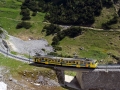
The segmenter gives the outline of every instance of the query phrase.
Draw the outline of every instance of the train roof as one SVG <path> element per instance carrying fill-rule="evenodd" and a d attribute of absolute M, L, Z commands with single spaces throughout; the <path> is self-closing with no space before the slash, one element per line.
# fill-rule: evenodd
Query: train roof
<path fill-rule="evenodd" d="M 93 61 L 94 63 L 95 60 L 87 58 L 75 58 L 77 57 L 70 58 L 58 57 L 45 55 L 40 55 L 42 56 L 35 56 L 33 57 L 40 58 L 45 58 L 58 59 L 62 59 L 68 61 L 66 60 L 73 61 L 83 61 L 92 62 Z"/>

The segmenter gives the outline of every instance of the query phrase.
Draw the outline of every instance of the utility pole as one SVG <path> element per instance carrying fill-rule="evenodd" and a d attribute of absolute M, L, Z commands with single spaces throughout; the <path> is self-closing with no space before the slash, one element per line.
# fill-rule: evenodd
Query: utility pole
<path fill-rule="evenodd" d="M 29 64 L 30 62 L 30 55 L 31 51 L 29 51 Z"/>
<path fill-rule="evenodd" d="M 7 58 L 8 56 L 8 47 L 7 49 Z"/>

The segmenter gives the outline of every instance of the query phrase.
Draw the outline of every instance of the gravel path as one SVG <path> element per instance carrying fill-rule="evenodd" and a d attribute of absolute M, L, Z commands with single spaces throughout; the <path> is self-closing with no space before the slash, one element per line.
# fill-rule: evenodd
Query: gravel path
<path fill-rule="evenodd" d="M 24 41 L 18 38 L 11 36 L 9 36 L 9 40 L 8 38 L 7 43 L 11 51 L 13 51 L 23 54 L 29 54 L 29 52 L 32 56 L 36 54 L 34 53 L 39 53 L 43 55 L 45 54 L 53 51 L 53 49 L 48 43 L 45 39 L 35 40 Z"/>

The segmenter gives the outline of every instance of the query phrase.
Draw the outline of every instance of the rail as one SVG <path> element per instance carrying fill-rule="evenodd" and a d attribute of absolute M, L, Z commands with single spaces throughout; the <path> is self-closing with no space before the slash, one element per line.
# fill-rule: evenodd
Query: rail
<path fill-rule="evenodd" d="M 25 58 L 14 55 L 4 51 L 0 49 L 0 51 L 1 53 L 7 55 L 5 56 L 11 57 L 15 59 L 16 59 L 28 62 L 33 62 L 32 59 Z"/>
<path fill-rule="evenodd" d="M 4 54 L 9 57 L 20 60 L 31 63 L 33 62 L 31 58 L 26 58 L 17 56 L 9 53 L 0 49 L 0 51 L 3 55 Z M 120 65 L 98 65 L 96 69 L 120 69 Z M 55 67 L 57 67 L 56 65 Z M 82 67 L 82 69 L 83 69 L 83 68 Z"/>

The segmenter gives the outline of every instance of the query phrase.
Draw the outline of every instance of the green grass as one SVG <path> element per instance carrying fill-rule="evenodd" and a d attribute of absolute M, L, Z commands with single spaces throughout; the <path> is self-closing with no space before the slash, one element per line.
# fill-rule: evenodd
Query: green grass
<path fill-rule="evenodd" d="M 97 59 L 99 60 L 108 58 L 108 53 L 112 53 L 118 55 L 119 55 L 120 49 L 120 42 L 119 38 L 120 32 L 114 31 L 115 32 L 109 31 L 105 31 L 89 30 L 85 30 L 83 34 L 73 39 L 74 38 L 65 37 L 67 38 L 65 38 L 61 41 L 59 46 L 63 47 L 62 48 L 62 51 L 58 51 L 59 54 L 67 55 L 71 55 L 71 56 L 75 53 L 81 57 L 83 57 Z M 81 47 L 82 49 L 82 50 L 80 49 Z"/>
<path fill-rule="evenodd" d="M 72 71 L 65 71 L 65 74 L 68 75 L 72 76 L 76 76 L 76 72 Z"/>
<path fill-rule="evenodd" d="M 105 6 L 102 11 L 100 16 L 96 17 L 95 18 L 95 24 L 94 22 L 93 27 L 99 28 L 103 27 L 102 26 L 101 27 L 102 23 L 106 23 L 108 21 L 113 18 L 113 17 L 116 13 L 114 7 L 109 8 L 105 8 Z"/>
<path fill-rule="evenodd" d="M 47 77 L 51 79 L 56 80 L 56 75 L 53 70 L 52 70 L 48 68 L 39 67 L 30 65 L 27 63 L 26 63 L 16 60 L 9 58 L 6 56 L 2 56 L 4 55 L 0 54 L 0 66 L 5 68 L 3 69 L 11 72 L 9 72 L 5 73 L 5 76 L 13 76 L 11 77 L 17 80 L 22 80 L 23 78 L 22 78 L 24 75 L 24 78 L 29 78 L 30 79 L 34 81 L 39 78 L 39 76 Z M 59 86 L 58 88 L 57 86 L 55 90 L 67 90 Z M 34 74 L 34 77 L 31 75 Z"/>
<path fill-rule="evenodd" d="M 1 12 L 0 17 L 0 26 L 6 30 L 6 32 L 7 30 L 9 34 L 12 35 L 19 37 L 24 36 L 21 38 L 25 39 L 23 38 L 27 37 L 40 38 L 44 36 L 41 34 L 41 31 L 43 27 L 45 24 L 43 22 L 45 13 L 40 13 L 42 12 L 37 13 L 37 15 L 33 17 L 33 16 L 31 16 L 31 20 L 27 21 L 31 23 L 32 26 L 33 27 L 27 30 L 23 28 L 21 29 L 16 29 L 16 25 L 20 22 L 21 22 L 21 18 L 22 16 L 20 14 L 20 7 L 22 3 L 23 0 L 15 1 L 17 0 L 7 0 L 5 1 L 0 1 L 0 14 Z M 31 14 L 32 15 L 32 11 Z"/>
<path fill-rule="evenodd" d="M 13 51 L 12 51 L 10 53 L 15 55 L 19 54 L 17 52 Z"/>
<path fill-rule="evenodd" d="M 111 52 L 115 54 L 115 55 L 119 55 L 120 49 L 119 32 L 98 31 L 89 30 L 85 30 L 83 34 L 75 38 L 75 39 L 67 37 L 65 38 L 61 41 L 59 46 L 61 46 L 63 50 L 62 51 L 58 51 L 58 53 L 65 55 L 71 55 L 71 56 L 75 53 L 76 53 L 81 57 L 93 58 L 98 59 L 105 59 L 108 57 L 107 53 Z M 20 29 L 16 29 L 16 25 L 20 22 L 21 22 L 20 9 L 20 5 L 21 5 L 23 0 L 19 0 L 19 2 L 15 0 L 1 0 L 0 3 L 0 26 L 7 30 L 10 35 L 16 36 L 21 38 L 24 40 L 28 40 L 29 37 L 31 37 L 35 39 L 39 39 L 43 37 L 48 40 L 49 44 L 51 44 L 53 36 L 52 35 L 48 36 L 45 36 L 45 33 L 41 33 L 41 31 L 43 28 L 45 24 L 44 22 L 43 24 L 45 13 L 38 12 L 36 16 L 32 17 L 31 15 L 31 20 L 29 20 L 32 26 L 30 29 L 23 29 L 25 28 Z M 95 22 L 93 25 L 94 27 L 101 28 L 101 24 L 106 22 L 113 18 L 114 13 L 115 15 L 115 11 L 114 7 L 110 7 L 112 8 L 103 8 L 101 15 L 95 18 Z M 112 27 L 116 27 L 120 24 L 118 22 L 116 25 L 112 25 Z M 83 50 L 80 50 L 80 48 L 83 48 Z M 32 15 L 32 12 L 31 13 Z"/>
<path fill-rule="evenodd" d="M 51 69 L 39 67 L 28 65 L 30 64 L 26 63 L 16 60 L 9 58 L 6 56 L 4 56 L 0 54 L 0 66 L 4 66 L 5 67 L 9 70 L 10 70 L 10 74 L 11 74 L 16 77 L 19 77 L 19 73 L 23 73 L 25 71 L 29 71 L 34 73 L 35 71 L 35 73 L 38 72 L 42 72 L 43 76 L 45 74 L 46 76 L 48 71 L 49 73 Z"/>
<path fill-rule="evenodd" d="M 18 0 L 0 0 L 0 5 L 1 7 L 10 8 L 16 9 L 17 8 L 18 10 L 19 6 L 20 8 L 21 2 L 16 1 Z M 22 1 L 24 0 L 21 0 Z M 20 1 L 20 0 L 19 0 L 19 1 Z"/>

